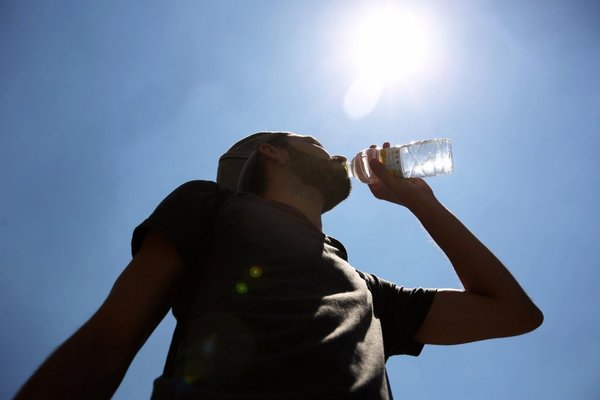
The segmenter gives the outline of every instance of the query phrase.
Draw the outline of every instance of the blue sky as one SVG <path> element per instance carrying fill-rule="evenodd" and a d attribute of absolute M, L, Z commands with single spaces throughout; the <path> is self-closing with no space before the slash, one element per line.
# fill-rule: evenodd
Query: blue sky
<path fill-rule="evenodd" d="M 371 144 L 389 140 L 396 143 L 441 136 L 453 140 L 455 173 L 428 180 L 439 198 L 506 264 L 546 315 L 544 326 L 529 335 L 452 347 L 428 346 L 419 358 L 397 357 L 387 364 L 396 398 L 527 399 L 597 399 L 600 394 L 600 311 L 595 297 L 599 274 L 596 235 L 599 229 L 600 67 L 600 3 L 591 1 L 465 1 L 394 2 L 424 13 L 431 20 L 435 53 L 419 74 L 385 87 L 370 114 L 352 118 L 344 109 L 346 93 L 359 76 L 349 61 L 350 38 L 361 17 L 384 1 L 131 1 L 97 2 L 8 0 L 0 4 L 0 318 L 1 398 L 10 397 L 46 356 L 94 312 L 129 259 L 130 233 L 174 187 L 190 179 L 213 179 L 218 156 L 235 140 L 259 130 L 289 130 L 318 137 L 332 153 L 351 155 Z M 406 286 L 457 287 L 457 280 L 446 259 L 407 210 L 374 200 L 365 186 L 357 183 L 350 199 L 325 216 L 325 231 L 345 243 L 354 266 Z M 154 333 L 133 363 L 114 399 L 148 399 L 153 379 L 160 374 L 174 323 L 170 315 Z"/>

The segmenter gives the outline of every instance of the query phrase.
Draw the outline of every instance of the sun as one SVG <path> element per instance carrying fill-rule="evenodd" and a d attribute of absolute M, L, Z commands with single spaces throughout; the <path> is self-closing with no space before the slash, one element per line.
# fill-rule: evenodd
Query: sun
<path fill-rule="evenodd" d="M 399 84 L 411 92 L 422 83 L 435 76 L 437 72 L 443 69 L 441 63 L 444 57 L 439 42 L 439 21 L 429 8 L 421 6 L 391 5 L 369 9 L 362 18 L 348 26 L 346 32 L 348 65 L 353 69 L 354 81 L 350 86 L 344 99 L 344 110 L 350 119 L 360 119 L 370 114 L 376 107 L 386 90 Z"/>
<path fill-rule="evenodd" d="M 388 6 L 370 12 L 358 26 L 354 34 L 354 41 L 352 47 L 352 57 L 360 75 L 376 77 L 385 83 L 393 83 L 399 80 L 415 77 L 423 69 L 427 66 L 431 51 L 431 28 L 427 23 L 426 19 L 409 10 L 393 6 Z"/>

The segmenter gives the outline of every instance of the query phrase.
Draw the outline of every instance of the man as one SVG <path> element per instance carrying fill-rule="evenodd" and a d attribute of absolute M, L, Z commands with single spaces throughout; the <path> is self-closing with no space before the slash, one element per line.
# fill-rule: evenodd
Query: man
<path fill-rule="evenodd" d="M 41 366 L 16 398 L 111 398 L 137 351 L 172 306 L 181 328 L 163 375 L 155 381 L 153 399 L 391 399 L 384 363 L 393 354 L 418 355 L 424 344 L 455 344 L 525 333 L 541 325 L 543 316 L 502 263 L 440 203 L 424 180 L 396 178 L 374 159 L 369 163 L 379 181 L 369 186 L 375 197 L 404 206 L 415 215 L 450 260 L 465 289 L 459 290 L 406 289 L 349 266 L 343 244 L 322 233 L 321 215 L 345 199 L 351 193 L 345 157 L 331 155 L 312 137 L 280 132 L 260 132 L 238 142 L 220 159 L 217 183 L 202 181 L 187 182 L 168 196 L 148 219 L 135 230 L 132 242 L 133 259 L 116 282 L 108 298 L 95 315 Z"/>

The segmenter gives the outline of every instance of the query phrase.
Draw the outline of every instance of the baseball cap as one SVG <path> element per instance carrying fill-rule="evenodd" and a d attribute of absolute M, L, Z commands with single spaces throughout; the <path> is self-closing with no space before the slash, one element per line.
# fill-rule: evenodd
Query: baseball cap
<path fill-rule="evenodd" d="M 268 142 L 282 135 L 289 136 L 294 134 L 290 132 L 274 131 L 266 131 L 253 134 L 237 142 L 225 153 L 219 159 L 217 178 L 217 183 L 222 187 L 234 191 L 240 192 L 249 190 L 250 180 L 257 158 L 257 150 L 260 145 Z"/>

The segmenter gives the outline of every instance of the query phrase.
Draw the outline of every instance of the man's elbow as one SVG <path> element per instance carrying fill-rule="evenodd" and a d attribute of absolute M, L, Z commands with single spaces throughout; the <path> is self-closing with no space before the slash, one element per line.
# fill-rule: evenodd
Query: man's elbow
<path fill-rule="evenodd" d="M 532 330 L 536 329 L 541 326 L 544 320 L 544 316 L 542 312 L 538 307 L 534 305 L 535 311 L 534 310 L 534 315 L 532 318 L 533 322 L 531 331 Z"/>
<path fill-rule="evenodd" d="M 518 334 L 524 334 L 532 331 L 536 329 L 541 326 L 544 320 L 544 316 L 542 312 L 535 304 L 531 303 L 528 307 L 522 307 L 517 314 L 518 316 L 517 320 L 518 326 Z"/>

